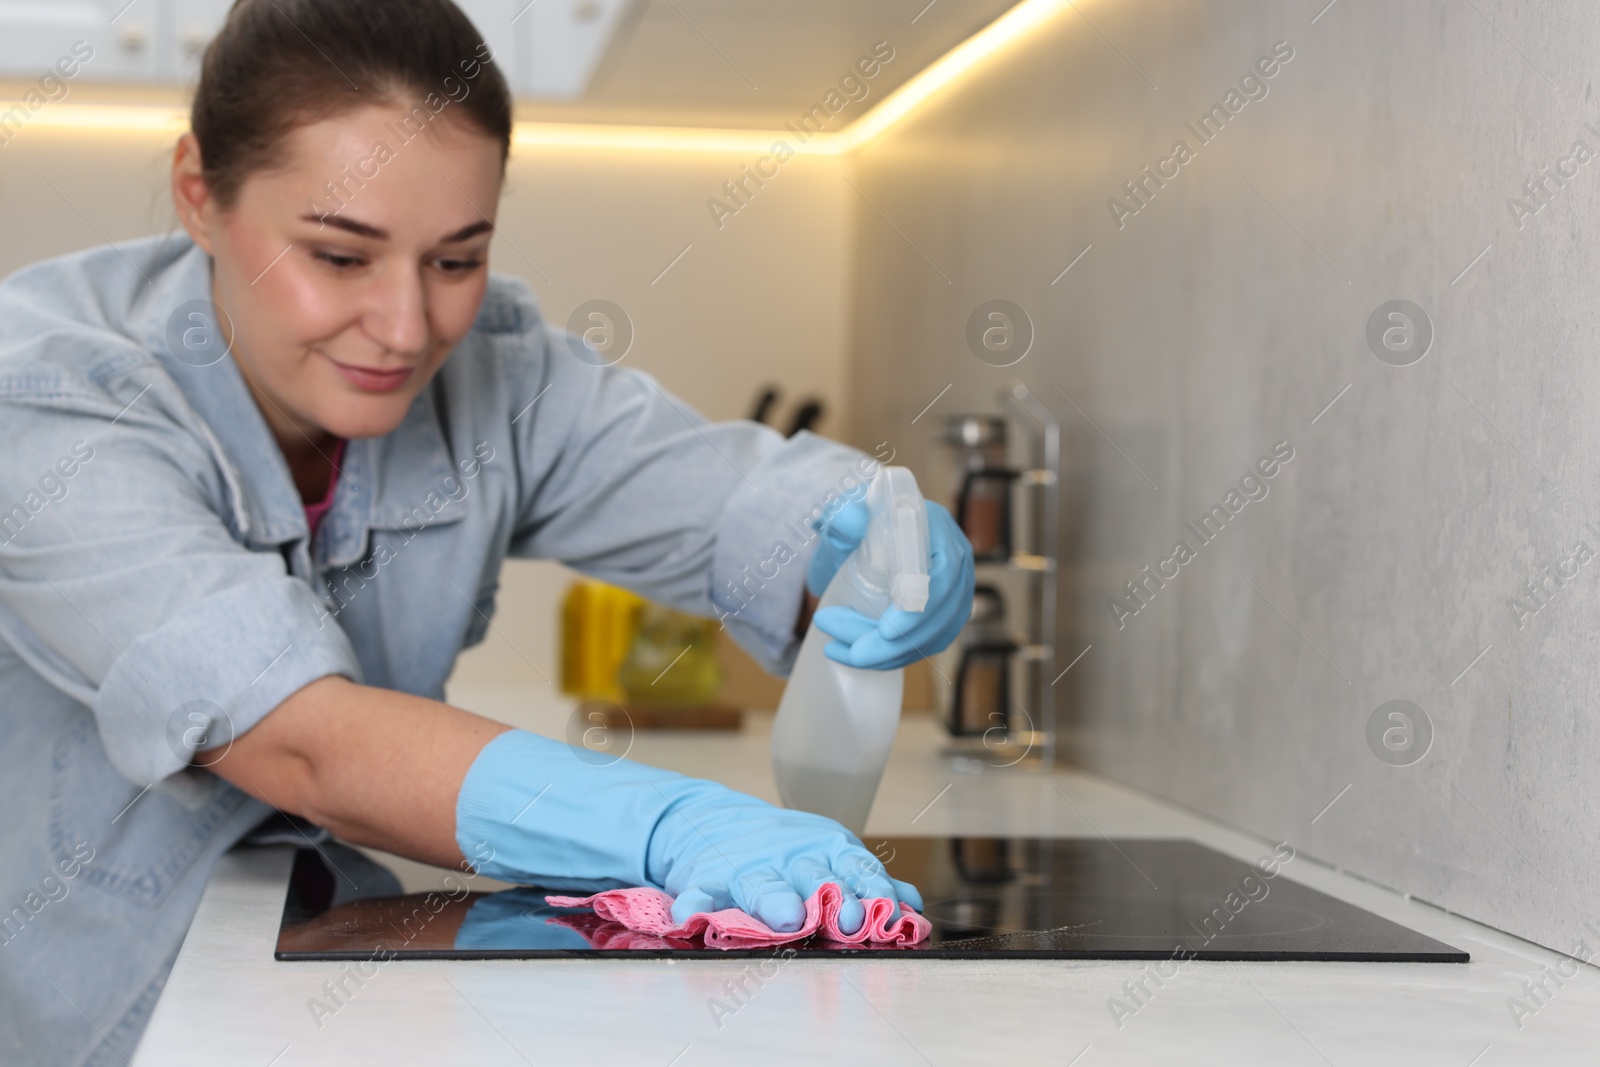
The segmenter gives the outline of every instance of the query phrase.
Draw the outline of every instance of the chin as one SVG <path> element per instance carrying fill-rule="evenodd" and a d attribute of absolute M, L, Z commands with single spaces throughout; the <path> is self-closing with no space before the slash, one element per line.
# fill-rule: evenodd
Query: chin
<path fill-rule="evenodd" d="M 365 398 L 345 402 L 337 410 L 327 412 L 316 421 L 328 432 L 345 439 L 355 439 L 384 436 L 396 429 L 403 421 L 415 397 L 408 395 L 403 397 Z"/>

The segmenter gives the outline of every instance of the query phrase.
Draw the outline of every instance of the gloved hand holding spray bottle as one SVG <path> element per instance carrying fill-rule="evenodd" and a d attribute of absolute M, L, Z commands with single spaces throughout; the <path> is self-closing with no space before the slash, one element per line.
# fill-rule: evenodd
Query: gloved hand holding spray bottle
<path fill-rule="evenodd" d="M 912 472 L 905 467 L 883 467 L 868 486 L 864 501 L 848 503 L 829 518 L 808 575 L 808 586 L 822 598 L 779 705 L 772 736 L 772 754 L 780 796 L 786 806 L 829 816 L 859 835 L 863 830 L 899 723 L 905 666 L 949 645 L 966 621 L 972 601 L 973 569 L 971 548 L 947 510 L 923 500 Z"/>

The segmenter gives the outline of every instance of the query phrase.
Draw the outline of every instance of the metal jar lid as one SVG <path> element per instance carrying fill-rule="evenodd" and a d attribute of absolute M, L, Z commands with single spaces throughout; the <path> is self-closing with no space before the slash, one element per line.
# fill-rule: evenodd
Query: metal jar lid
<path fill-rule="evenodd" d="M 1007 436 L 1007 423 L 1003 417 L 991 415 L 959 414 L 947 416 L 940 438 L 941 443 L 948 446 L 970 448 L 980 448 L 1003 445 Z"/>

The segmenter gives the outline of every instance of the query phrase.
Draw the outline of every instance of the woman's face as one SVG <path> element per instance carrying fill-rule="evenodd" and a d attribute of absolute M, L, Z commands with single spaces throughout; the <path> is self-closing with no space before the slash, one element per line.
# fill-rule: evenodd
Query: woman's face
<path fill-rule="evenodd" d="M 280 442 L 293 447 L 297 433 L 309 443 L 323 433 L 350 438 L 384 435 L 393 429 L 475 319 L 487 284 L 487 255 L 502 177 L 500 145 L 492 137 L 442 111 L 417 133 L 399 126 L 406 109 L 373 106 L 351 111 L 295 129 L 281 145 L 281 166 L 247 176 L 232 207 L 224 212 L 205 190 L 192 137 L 180 146 L 174 170 L 174 196 L 189 234 L 213 256 L 213 295 L 225 335 L 231 324 L 232 353 Z"/>

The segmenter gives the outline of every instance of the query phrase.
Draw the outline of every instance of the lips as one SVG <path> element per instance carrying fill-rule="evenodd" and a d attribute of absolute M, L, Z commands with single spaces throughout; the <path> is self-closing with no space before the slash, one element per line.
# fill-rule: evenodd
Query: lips
<path fill-rule="evenodd" d="M 323 354 L 324 358 L 348 381 L 365 392 L 386 393 L 400 389 L 409 379 L 417 368 L 411 367 L 392 369 L 379 369 L 343 363 Z"/>

